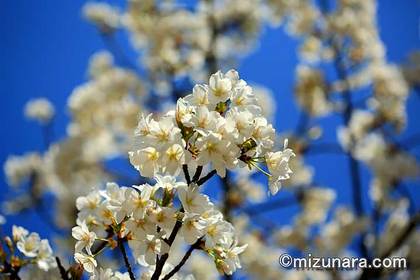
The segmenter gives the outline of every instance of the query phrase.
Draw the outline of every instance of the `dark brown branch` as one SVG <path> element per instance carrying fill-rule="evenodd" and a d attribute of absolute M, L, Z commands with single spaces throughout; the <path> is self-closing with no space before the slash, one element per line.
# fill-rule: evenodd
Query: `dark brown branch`
<path fill-rule="evenodd" d="M 192 245 L 190 247 L 185 254 L 181 260 L 163 279 L 164 280 L 168 280 L 178 272 L 186 262 L 189 258 L 194 250 L 200 248 L 201 240 L 201 238 L 200 238 Z"/>
<path fill-rule="evenodd" d="M 191 184 L 191 180 L 188 169 L 188 165 L 187 164 L 183 164 L 182 167 L 186 181 L 189 186 Z"/>
<path fill-rule="evenodd" d="M 125 265 L 129 274 L 131 280 L 135 280 L 135 276 L 134 275 L 128 258 L 124 244 L 125 239 L 119 238 L 118 241 L 118 246 L 123 256 Z"/>
<path fill-rule="evenodd" d="M 169 257 L 169 252 L 165 254 L 164 254 L 159 258 L 156 259 L 159 261 L 157 261 L 155 270 L 151 278 L 151 280 L 157 280 L 159 279 L 162 272 L 164 266 L 166 262 Z M 182 222 L 179 220 L 177 220 L 171 233 L 168 239 L 164 241 L 171 247 L 176 237 L 176 236 L 182 225 Z M 184 212 L 184 208 L 181 208 L 180 212 Z"/>
<path fill-rule="evenodd" d="M 197 182 L 199 179 L 201 175 L 203 168 L 203 166 L 198 166 L 192 180 L 193 182 Z"/>
<path fill-rule="evenodd" d="M 197 181 L 197 185 L 199 185 L 199 186 L 203 184 L 207 181 L 214 175 L 218 172 L 215 170 L 210 171 L 207 175 L 206 175 L 199 180 Z"/>
<path fill-rule="evenodd" d="M 63 280 L 69 280 L 66 270 L 63 266 L 59 258 L 59 257 L 56 256 L 55 259 L 57 264 L 58 270 L 59 268 L 60 275 L 62 279 Z"/>

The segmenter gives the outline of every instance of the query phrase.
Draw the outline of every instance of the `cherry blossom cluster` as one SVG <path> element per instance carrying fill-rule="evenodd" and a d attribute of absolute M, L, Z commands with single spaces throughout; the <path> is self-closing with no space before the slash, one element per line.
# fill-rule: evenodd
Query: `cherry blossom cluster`
<path fill-rule="evenodd" d="M 210 164 L 220 177 L 224 177 L 227 169 L 233 169 L 247 166 L 256 168 L 266 174 L 269 178 L 269 186 L 272 194 L 277 193 L 282 181 L 289 178 L 292 172 L 288 164 L 290 158 L 294 155 L 291 149 L 287 149 L 287 140 L 283 151 L 273 152 L 275 136 L 275 129 L 261 113 L 261 108 L 257 105 L 256 98 L 251 88 L 244 80 L 240 79 L 238 74 L 234 69 L 224 73 L 220 72 L 210 75 L 209 84 L 200 84 L 195 86 L 192 93 L 178 100 L 176 109 L 168 112 L 158 120 L 154 120 L 151 115 L 141 117 L 135 133 L 135 144 L 133 150 L 129 152 L 130 160 L 133 166 L 145 177 L 153 177 L 158 173 L 167 173 L 175 176 L 179 174 L 184 164 L 203 167 Z M 260 167 L 258 163 L 265 163 L 268 169 L 269 174 Z"/>
<path fill-rule="evenodd" d="M 4 237 L 4 243 L 1 244 L 0 249 L 0 273 L 10 275 L 10 279 L 14 279 L 14 273 L 16 273 L 23 268 L 28 266 L 35 265 L 44 272 L 56 267 L 56 263 L 52 249 L 47 239 L 41 239 L 38 233 L 34 232 L 30 232 L 26 229 L 19 226 L 13 225 L 12 230 L 12 237 L 8 236 Z"/>
<path fill-rule="evenodd" d="M 98 273 L 95 257 L 102 251 L 95 251 L 95 242 L 106 242 L 106 247 L 116 248 L 122 242 L 127 242 L 138 264 L 145 267 L 157 266 L 157 255 L 161 259 L 168 254 L 175 237 L 183 239 L 186 243 L 204 251 L 212 258 L 220 271 L 227 274 L 232 274 L 236 269 L 241 267 L 238 256 L 247 247 L 244 245 L 239 247 L 233 226 L 228 222 L 224 220 L 222 213 L 218 211 L 206 195 L 200 193 L 198 184 L 194 182 L 187 184 L 176 180 L 173 176 L 164 176 L 156 175 L 156 185 L 143 184 L 139 186 L 121 187 L 114 183 L 108 183 L 106 189 L 102 191 L 94 190 L 86 196 L 79 197 L 76 201 L 78 212 L 77 226 L 72 229 L 72 235 L 77 241 L 75 248 L 75 260 L 82 265 L 86 271 L 94 275 Z M 179 210 L 175 208 L 179 203 Z"/>

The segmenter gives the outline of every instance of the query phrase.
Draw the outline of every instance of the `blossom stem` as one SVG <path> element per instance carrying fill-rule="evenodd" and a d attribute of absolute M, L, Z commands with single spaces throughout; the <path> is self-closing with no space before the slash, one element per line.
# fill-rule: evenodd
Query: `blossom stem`
<path fill-rule="evenodd" d="M 130 265 L 129 261 L 124 244 L 124 239 L 119 238 L 118 241 L 118 245 L 121 252 L 123 256 L 125 265 L 129 274 L 131 280 L 135 280 L 135 277 L 132 271 L 131 265 Z"/>
<path fill-rule="evenodd" d="M 101 246 L 100 250 L 96 251 L 93 255 L 93 257 L 95 257 L 102 253 L 107 247 L 108 243 L 107 241 L 105 245 L 106 246 Z"/>
<path fill-rule="evenodd" d="M 207 181 L 214 175 L 218 172 L 215 170 L 213 170 L 211 171 L 206 175 L 197 181 L 197 185 L 199 185 L 199 186 L 203 184 Z"/>
<path fill-rule="evenodd" d="M 271 177 L 272 175 L 262 169 L 259 165 L 252 161 L 250 161 L 250 164 L 256 168 L 261 172 L 268 177 Z"/>
<path fill-rule="evenodd" d="M 186 262 L 191 255 L 194 250 L 199 248 L 200 247 L 201 239 L 200 237 L 193 245 L 192 244 L 185 254 L 179 263 L 161 280 L 168 280 L 178 272 Z"/>

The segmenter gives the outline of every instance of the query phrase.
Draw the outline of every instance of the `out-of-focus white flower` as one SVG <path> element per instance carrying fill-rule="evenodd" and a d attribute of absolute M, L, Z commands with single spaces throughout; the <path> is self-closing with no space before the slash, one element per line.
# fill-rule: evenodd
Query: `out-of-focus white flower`
<path fill-rule="evenodd" d="M 253 85 L 252 87 L 255 95 L 257 104 L 261 108 L 263 116 L 265 116 L 268 120 L 272 120 L 276 111 L 276 101 L 274 98 L 273 93 L 271 90 L 260 85 Z"/>
<path fill-rule="evenodd" d="M 111 32 L 117 28 L 119 24 L 119 20 L 120 16 L 116 8 L 106 3 L 100 2 L 89 2 L 83 6 L 83 14 L 88 20 L 97 25 L 99 29 L 103 32 Z"/>
<path fill-rule="evenodd" d="M 47 123 L 53 118 L 55 111 L 53 104 L 47 99 L 45 98 L 39 98 L 28 101 L 27 103 L 26 103 L 24 111 L 25 115 L 27 118 L 35 120 L 42 124 L 46 124 Z"/>
<path fill-rule="evenodd" d="M 25 228 L 18 226 L 13 225 L 12 228 L 12 232 L 13 240 L 16 242 L 26 237 L 29 233 Z"/>
<path fill-rule="evenodd" d="M 112 69 L 114 63 L 112 55 L 107 51 L 101 51 L 96 53 L 90 58 L 89 67 L 89 76 L 95 79 L 101 78 L 100 77 L 100 76 L 105 74 L 108 70 Z"/>
<path fill-rule="evenodd" d="M 336 197 L 335 193 L 332 189 L 324 188 L 310 187 L 304 191 L 302 204 L 303 208 L 302 218 L 305 224 L 317 224 L 321 223 L 325 221 L 330 207 Z"/>
<path fill-rule="evenodd" d="M 13 187 L 17 187 L 22 184 L 25 180 L 29 180 L 33 176 L 36 174 L 40 176 L 42 172 L 42 160 L 41 156 L 37 153 L 30 153 L 20 156 L 9 156 L 6 161 L 4 165 L 4 171 L 7 178 L 8 183 Z"/>
<path fill-rule="evenodd" d="M 299 65 L 296 71 L 297 73 L 297 83 L 295 89 L 295 93 L 297 101 L 299 104 L 305 111 L 314 116 L 322 116 L 328 114 L 332 109 L 332 105 L 328 99 L 328 93 L 324 79 L 323 73 L 316 69 L 305 65 Z"/>

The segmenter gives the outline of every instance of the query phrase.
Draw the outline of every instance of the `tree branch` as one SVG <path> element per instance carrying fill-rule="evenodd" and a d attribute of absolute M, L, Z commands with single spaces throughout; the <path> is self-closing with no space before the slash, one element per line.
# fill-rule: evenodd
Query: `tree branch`
<path fill-rule="evenodd" d="M 201 175 L 203 168 L 203 166 L 198 166 L 192 180 L 193 182 L 197 182 L 199 179 Z"/>
<path fill-rule="evenodd" d="M 132 271 L 131 265 L 130 265 L 129 261 L 124 244 L 125 239 L 119 238 L 118 239 L 118 246 L 123 256 L 125 265 L 129 274 L 131 280 L 135 280 L 135 277 Z"/>
<path fill-rule="evenodd" d="M 66 270 L 63 266 L 59 258 L 59 257 L 56 256 L 55 258 L 62 280 L 69 280 Z"/>
<path fill-rule="evenodd" d="M 194 250 L 200 248 L 201 240 L 201 238 L 200 238 L 192 245 L 190 247 L 185 254 L 179 263 L 179 264 L 174 267 L 162 280 L 168 280 L 177 273 L 186 262 L 191 255 Z"/>
<path fill-rule="evenodd" d="M 186 181 L 189 186 L 191 184 L 191 180 L 188 169 L 188 165 L 187 164 L 183 164 L 182 167 Z"/>
<path fill-rule="evenodd" d="M 197 181 L 197 185 L 199 186 L 203 184 L 207 181 L 214 175 L 218 172 L 215 170 L 213 170 L 211 171 L 206 175 L 199 180 Z"/>
<path fill-rule="evenodd" d="M 169 257 L 169 252 L 165 254 L 164 254 L 159 258 L 157 260 L 156 267 L 154 272 L 151 278 L 151 280 L 159 280 L 161 274 L 164 266 L 166 262 Z M 171 233 L 169 237 L 165 242 L 171 247 L 176 237 L 176 236 L 182 225 L 182 221 L 177 220 Z M 184 212 L 184 208 L 181 208 L 180 212 Z"/>

